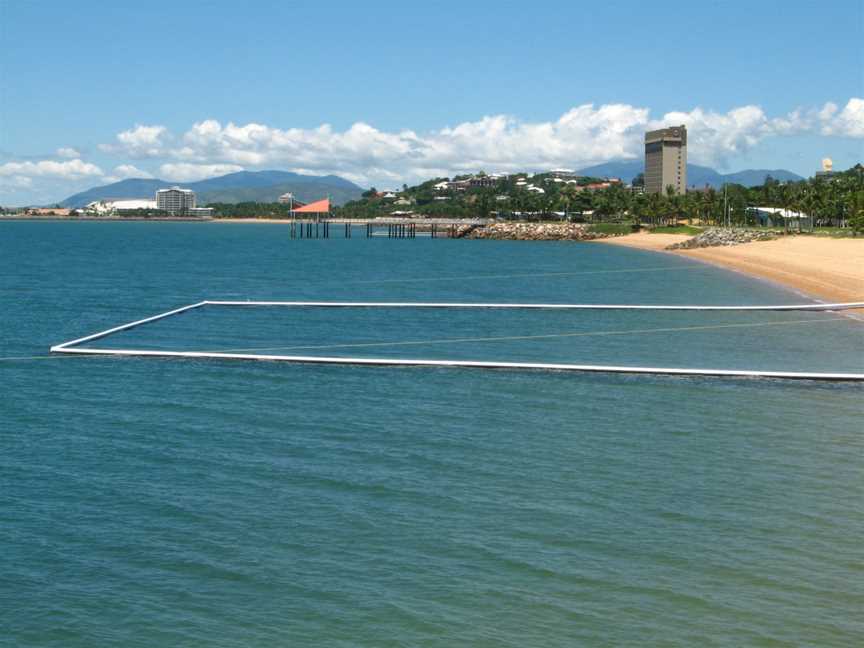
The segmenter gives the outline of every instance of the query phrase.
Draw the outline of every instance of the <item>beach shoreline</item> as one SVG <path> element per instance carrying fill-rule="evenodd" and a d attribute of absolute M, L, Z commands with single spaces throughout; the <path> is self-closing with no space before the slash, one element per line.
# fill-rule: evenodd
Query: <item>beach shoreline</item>
<path fill-rule="evenodd" d="M 686 257 L 781 285 L 803 295 L 830 302 L 864 301 L 864 239 L 805 236 L 789 236 L 770 241 L 760 241 L 737 245 L 689 249 L 667 250 L 668 245 L 690 239 L 690 235 L 668 234 L 641 233 L 597 240 L 601 243 L 616 245 Z"/>

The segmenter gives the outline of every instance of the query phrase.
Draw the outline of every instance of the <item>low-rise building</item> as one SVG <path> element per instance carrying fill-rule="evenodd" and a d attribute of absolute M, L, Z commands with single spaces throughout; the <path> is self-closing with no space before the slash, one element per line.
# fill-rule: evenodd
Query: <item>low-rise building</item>
<path fill-rule="evenodd" d="M 171 216 L 183 216 L 201 218 L 212 218 L 214 213 L 213 208 L 204 208 L 194 207 L 188 208 L 182 213 L 172 213 L 158 206 L 158 200 L 136 199 L 122 199 L 120 200 L 104 200 L 91 202 L 84 208 L 84 213 L 97 216 L 114 217 L 143 215 L 148 217 Z"/>
<path fill-rule="evenodd" d="M 552 178 L 564 180 L 570 179 L 574 179 L 580 176 L 570 169 L 561 168 L 549 171 L 549 174 Z"/>
<path fill-rule="evenodd" d="M 66 217 L 70 215 L 73 210 L 66 208 L 28 208 L 24 210 L 25 215 L 42 216 L 53 216 Z"/>
<path fill-rule="evenodd" d="M 747 208 L 747 212 L 758 219 L 762 225 L 773 225 L 790 221 L 800 222 L 801 221 L 810 221 L 810 215 L 805 213 L 778 207 L 767 207 L 756 206 Z"/>
<path fill-rule="evenodd" d="M 487 188 L 496 186 L 500 181 L 498 177 L 487 176 L 474 176 L 468 180 L 468 185 L 472 188 Z"/>
<path fill-rule="evenodd" d="M 85 213 L 102 216 L 120 216 L 135 212 L 142 210 L 154 211 L 158 209 L 156 200 L 138 199 L 121 199 L 117 200 L 106 200 L 94 201 L 88 204 L 85 208 Z"/>
<path fill-rule="evenodd" d="M 611 188 L 613 185 L 620 184 L 620 180 L 616 179 L 597 183 L 590 183 L 586 185 L 578 185 L 573 189 L 578 192 L 581 191 L 596 191 Z"/>

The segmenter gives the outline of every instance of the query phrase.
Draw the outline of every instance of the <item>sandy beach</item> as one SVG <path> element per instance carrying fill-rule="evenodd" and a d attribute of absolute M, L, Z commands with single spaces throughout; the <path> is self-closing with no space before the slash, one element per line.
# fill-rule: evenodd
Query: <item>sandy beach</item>
<path fill-rule="evenodd" d="M 691 238 L 686 235 L 640 233 L 599 241 L 606 244 L 620 245 L 687 256 L 782 284 L 823 300 L 841 302 L 864 301 L 864 238 L 834 238 L 815 236 L 790 236 L 771 241 L 754 242 L 735 246 L 666 251 L 665 246 Z"/>

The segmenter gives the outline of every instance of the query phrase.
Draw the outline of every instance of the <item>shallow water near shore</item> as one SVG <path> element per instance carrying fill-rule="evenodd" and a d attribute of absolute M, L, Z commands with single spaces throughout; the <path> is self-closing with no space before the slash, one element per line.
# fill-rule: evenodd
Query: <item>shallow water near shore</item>
<path fill-rule="evenodd" d="M 864 527 L 864 390 L 854 384 L 410 368 L 376 368 L 182 360 L 44 356 L 50 345 L 203 299 L 249 299 L 706 304 L 777 304 L 803 301 L 793 292 L 684 258 L 600 244 L 371 239 L 290 241 L 288 228 L 265 224 L 0 222 L 0 356 L 31 360 L 0 360 L 0 556 L 0 626 L 11 645 L 379 646 L 770 645 L 852 646 L 864 634 L 864 553 L 860 540 Z M 323 311 L 207 308 L 125 333 L 98 344 L 179 349 L 292 348 L 303 354 L 579 362 L 806 371 L 864 371 L 864 325 L 832 313 L 560 313 Z"/>

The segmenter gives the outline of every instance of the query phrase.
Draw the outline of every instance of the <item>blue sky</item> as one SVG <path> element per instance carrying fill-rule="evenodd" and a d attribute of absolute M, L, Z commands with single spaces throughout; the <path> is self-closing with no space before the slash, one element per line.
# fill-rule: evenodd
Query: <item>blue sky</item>
<path fill-rule="evenodd" d="M 751 167 L 786 168 L 808 176 L 826 155 L 841 169 L 864 159 L 864 4 L 861 0 L 818 2 L 683 2 L 647 3 L 405 2 L 169 2 L 121 3 L 0 0 L 0 205 L 55 201 L 78 189 L 140 174 L 187 181 L 238 169 L 276 168 L 343 175 L 363 184 L 385 185 L 480 168 L 496 171 L 564 166 L 575 168 L 610 159 L 638 156 L 641 134 L 647 127 L 681 121 L 690 128 L 690 160 L 728 171 Z"/>

